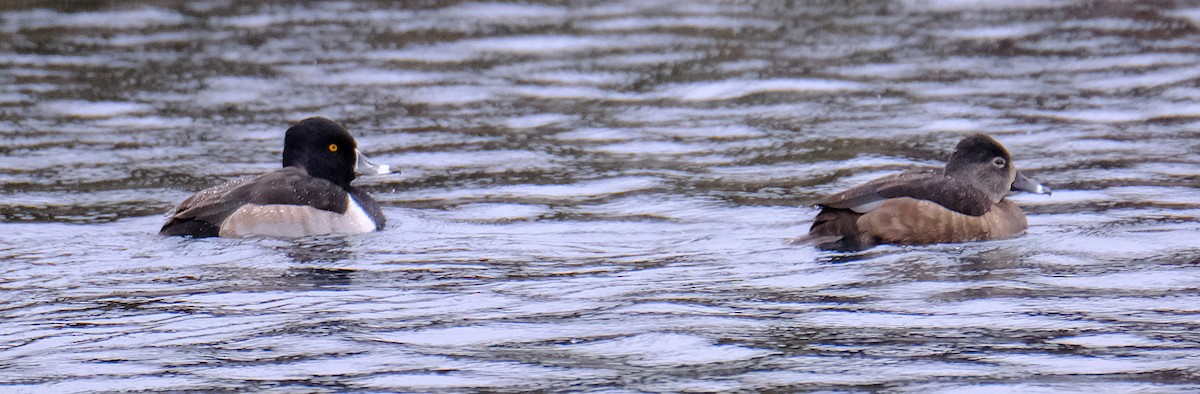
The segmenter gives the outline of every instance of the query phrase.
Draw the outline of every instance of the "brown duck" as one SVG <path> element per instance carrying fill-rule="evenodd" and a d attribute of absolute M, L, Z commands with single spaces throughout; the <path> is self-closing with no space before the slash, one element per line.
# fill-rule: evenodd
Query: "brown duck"
<path fill-rule="evenodd" d="M 811 243 L 822 249 L 846 251 L 856 251 L 882 244 L 924 244 L 1006 239 L 1022 233 L 1028 226 L 1026 218 L 1020 208 L 1005 198 L 1013 190 L 1050 194 L 1051 190 L 1017 171 L 1010 154 L 999 142 L 984 134 L 971 134 L 959 143 L 943 169 L 932 168 L 911 170 L 883 177 L 826 198 L 816 204 L 823 208 L 816 217 L 808 235 L 798 238 L 795 243 Z"/>

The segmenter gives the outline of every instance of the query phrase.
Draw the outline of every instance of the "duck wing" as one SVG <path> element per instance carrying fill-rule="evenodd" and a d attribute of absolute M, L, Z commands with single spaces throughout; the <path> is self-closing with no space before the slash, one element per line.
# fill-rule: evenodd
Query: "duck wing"
<path fill-rule="evenodd" d="M 911 170 L 878 178 L 867 183 L 833 195 L 816 203 L 825 208 L 847 209 L 860 213 L 865 213 L 877 208 L 889 199 L 904 197 L 934 202 L 946 208 L 966 215 L 979 216 L 987 213 L 993 203 L 984 193 L 965 183 L 944 175 L 943 170 L 929 168 Z"/>
<path fill-rule="evenodd" d="M 245 204 L 270 205 L 304 205 L 332 212 L 343 213 L 348 209 L 347 191 L 327 180 L 310 176 L 305 170 L 299 167 L 288 167 L 265 174 L 238 179 L 198 192 L 181 203 L 172 214 L 159 233 L 166 235 L 180 235 L 171 229 L 178 226 L 186 227 L 187 222 L 202 222 L 216 228 L 231 214 Z"/>

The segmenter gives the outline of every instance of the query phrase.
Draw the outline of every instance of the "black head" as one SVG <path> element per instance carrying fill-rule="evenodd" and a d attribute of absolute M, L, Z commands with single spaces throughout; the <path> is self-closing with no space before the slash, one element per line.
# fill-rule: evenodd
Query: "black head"
<path fill-rule="evenodd" d="M 296 123 L 287 130 L 284 142 L 283 167 L 296 166 L 304 168 L 310 176 L 326 179 L 342 187 L 348 187 L 355 178 L 356 153 L 357 145 L 355 140 L 343 127 L 331 120 L 323 117 L 311 117 Z"/>
<path fill-rule="evenodd" d="M 968 136 L 960 141 L 947 163 L 945 169 L 946 175 L 959 180 L 967 182 L 989 196 L 993 202 L 998 202 L 1008 194 L 1016 176 L 1016 170 L 1009 153 L 1001 144 L 989 136 L 977 133 Z"/>

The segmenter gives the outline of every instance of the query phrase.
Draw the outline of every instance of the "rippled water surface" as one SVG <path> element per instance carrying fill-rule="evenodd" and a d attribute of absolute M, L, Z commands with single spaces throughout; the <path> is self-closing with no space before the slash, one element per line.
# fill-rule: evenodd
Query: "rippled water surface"
<path fill-rule="evenodd" d="M 252 391 L 465 391 L 592 390 L 665 391 L 818 390 L 917 392 L 1003 391 L 1166 392 L 1200 390 L 1200 8 L 1181 2 L 911 0 L 907 1 L 458 3 L 159 1 L 54 1 L 8 1 L 0 9 L 0 392 L 205 390 Z M 967 132 L 989 132 L 1013 151 L 1018 167 L 1057 190 L 1052 196 L 1015 195 L 1030 217 L 1027 235 L 1004 241 L 907 247 L 883 246 L 852 255 L 824 252 L 786 242 L 808 230 L 819 197 L 907 167 L 939 164 Z M 358 180 L 385 206 L 388 228 L 373 234 L 293 240 L 159 238 L 163 213 L 193 192 L 234 177 L 276 169 L 287 124 L 315 114 L 337 119 L 358 137 L 362 151 L 404 173 Z"/>

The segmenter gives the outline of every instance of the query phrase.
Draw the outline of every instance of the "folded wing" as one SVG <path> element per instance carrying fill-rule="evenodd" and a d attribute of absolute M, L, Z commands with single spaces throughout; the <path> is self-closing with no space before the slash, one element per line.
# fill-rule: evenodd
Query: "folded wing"
<path fill-rule="evenodd" d="M 243 205 L 249 204 L 268 205 L 272 204 L 309 206 L 319 209 L 343 214 L 348 209 L 346 192 L 336 185 L 326 180 L 309 176 L 304 169 L 297 167 L 288 167 L 267 174 L 239 179 L 201 191 L 185 200 L 176 210 L 160 231 L 164 235 L 216 236 L 220 225 L 227 217 Z"/>
<path fill-rule="evenodd" d="M 945 176 L 941 169 L 917 169 L 883 177 L 826 198 L 816 203 L 822 207 L 840 209 L 848 209 L 861 214 L 877 208 L 889 199 L 905 197 L 933 202 L 954 211 L 973 216 L 980 216 L 987 213 L 993 203 L 988 198 L 986 194 L 966 184 Z"/>

